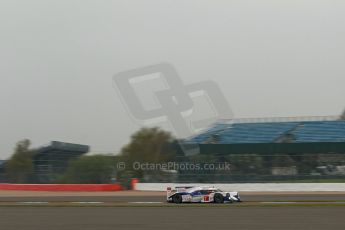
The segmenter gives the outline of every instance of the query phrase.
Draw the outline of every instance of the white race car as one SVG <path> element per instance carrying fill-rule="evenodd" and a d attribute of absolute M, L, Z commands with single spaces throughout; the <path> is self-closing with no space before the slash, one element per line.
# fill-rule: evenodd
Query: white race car
<path fill-rule="evenodd" d="M 238 192 L 225 192 L 220 190 L 213 187 L 177 187 L 173 188 L 169 187 L 167 189 L 167 202 L 176 203 L 224 203 L 241 202 L 241 200 Z"/>

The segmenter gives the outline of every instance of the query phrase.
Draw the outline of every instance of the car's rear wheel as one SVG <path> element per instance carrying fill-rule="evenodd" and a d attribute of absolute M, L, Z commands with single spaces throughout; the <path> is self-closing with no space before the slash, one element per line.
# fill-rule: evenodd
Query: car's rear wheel
<path fill-rule="evenodd" d="M 224 203 L 224 198 L 222 194 L 218 193 L 217 192 L 214 196 L 214 202 L 217 203 Z"/>
<path fill-rule="evenodd" d="M 177 194 L 173 196 L 173 203 L 182 203 L 182 196 L 179 194 Z"/>

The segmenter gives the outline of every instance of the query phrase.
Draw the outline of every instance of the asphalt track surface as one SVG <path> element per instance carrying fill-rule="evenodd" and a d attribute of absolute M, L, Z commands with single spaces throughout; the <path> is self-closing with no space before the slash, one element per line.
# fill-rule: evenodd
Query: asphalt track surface
<path fill-rule="evenodd" d="M 225 204 L 218 205 L 214 204 L 166 204 L 164 192 L 140 192 L 134 191 L 112 192 L 46 192 L 0 191 L 0 230 L 19 230 L 17 229 L 32 230 L 48 229 L 53 230 L 70 229 L 77 230 L 150 229 L 168 230 L 173 229 L 186 229 L 190 230 L 197 229 L 242 229 L 249 230 L 253 229 L 272 230 L 286 229 L 303 230 L 345 229 L 345 193 L 258 193 L 241 193 L 243 203 Z"/>
<path fill-rule="evenodd" d="M 205 208 L 150 207 L 67 207 L 0 207 L 0 225 L 2 230 L 39 230 L 43 229 L 56 230 L 67 229 L 80 230 L 111 230 L 118 229 L 125 230 L 130 229 L 155 230 L 186 229 L 190 230 L 197 229 L 214 229 L 218 230 L 222 229 L 269 230 L 297 230 L 301 229 L 306 230 L 345 229 L 345 223 L 344 219 L 345 207 L 257 207 L 235 208 L 230 208 Z"/>
<path fill-rule="evenodd" d="M 0 196 L 0 202 L 104 202 L 117 203 L 140 202 L 165 202 L 165 193 L 154 193 L 149 195 L 147 194 L 128 194 L 130 195 L 124 194 L 119 196 L 115 192 L 113 195 L 108 193 L 105 195 L 100 194 L 92 195 L 84 194 L 79 196 L 78 193 L 74 194 L 72 193 L 57 195 L 54 194 L 50 195 L 49 193 L 41 196 L 39 195 L 11 195 L 10 193 L 5 196 Z M 241 198 L 244 202 L 275 201 L 287 202 L 292 201 L 340 201 L 345 202 L 345 193 L 320 193 L 302 194 L 280 193 L 257 194 L 257 193 L 247 193 L 241 194 Z"/>

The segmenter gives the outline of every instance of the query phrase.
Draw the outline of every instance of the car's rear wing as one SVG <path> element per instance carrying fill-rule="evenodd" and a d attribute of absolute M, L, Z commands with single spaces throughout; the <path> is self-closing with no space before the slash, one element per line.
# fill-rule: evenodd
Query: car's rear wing
<path fill-rule="evenodd" d="M 179 186 L 175 187 L 167 187 L 167 198 L 168 198 L 174 194 L 177 193 L 184 192 L 188 189 L 194 187 L 192 186 Z"/>

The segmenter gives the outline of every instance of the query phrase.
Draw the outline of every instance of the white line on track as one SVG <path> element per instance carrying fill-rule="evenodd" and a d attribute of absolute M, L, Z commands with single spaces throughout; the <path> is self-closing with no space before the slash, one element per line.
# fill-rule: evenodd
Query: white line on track
<path fill-rule="evenodd" d="M 84 201 L 86 202 L 71 202 L 69 203 L 80 204 L 103 204 L 104 202 L 90 201 L 91 202 Z"/>
<path fill-rule="evenodd" d="M 160 204 L 164 202 L 129 202 L 127 203 L 136 204 Z"/>
<path fill-rule="evenodd" d="M 282 202 L 276 201 L 278 202 L 259 202 L 262 204 L 293 204 L 298 202 Z"/>
<path fill-rule="evenodd" d="M 19 204 L 47 204 L 50 202 L 40 201 L 29 201 L 25 202 L 16 202 Z"/>

